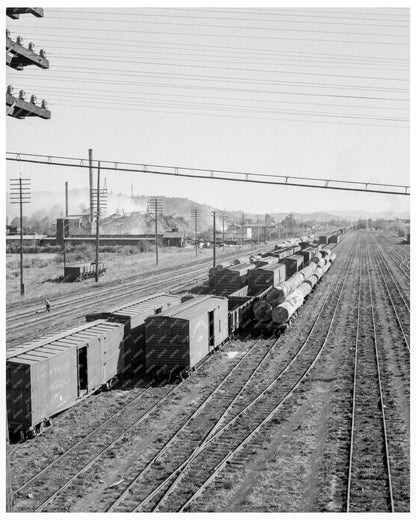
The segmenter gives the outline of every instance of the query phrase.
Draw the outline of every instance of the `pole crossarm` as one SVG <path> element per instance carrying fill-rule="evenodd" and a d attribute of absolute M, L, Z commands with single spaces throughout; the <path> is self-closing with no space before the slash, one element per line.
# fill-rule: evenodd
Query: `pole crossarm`
<path fill-rule="evenodd" d="M 101 161 L 101 170 L 135 173 L 175 176 L 190 178 L 237 182 L 247 182 L 268 185 L 282 185 L 296 187 L 339 190 L 358 192 L 390 194 L 410 196 L 410 186 L 362 181 L 351 181 L 336 179 L 331 179 L 282 175 L 262 173 L 233 171 L 183 167 L 122 162 L 110 161 Z M 89 168 L 82 163 L 87 159 L 68 157 L 24 153 L 19 152 L 6 152 L 6 159 L 10 161 L 25 162 L 35 164 L 45 164 L 64 167 Z M 113 165 L 118 164 L 116 169 Z"/>

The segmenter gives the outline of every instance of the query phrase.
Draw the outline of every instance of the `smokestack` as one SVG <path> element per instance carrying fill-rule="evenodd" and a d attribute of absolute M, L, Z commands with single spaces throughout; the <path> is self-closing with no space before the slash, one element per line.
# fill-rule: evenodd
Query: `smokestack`
<path fill-rule="evenodd" d="M 92 149 L 88 149 L 89 155 L 89 184 L 90 204 L 90 221 L 92 224 L 94 216 L 93 197 L 93 168 L 92 161 L 93 163 Z"/>
<path fill-rule="evenodd" d="M 65 181 L 65 216 L 68 217 L 68 185 L 68 181 Z"/>

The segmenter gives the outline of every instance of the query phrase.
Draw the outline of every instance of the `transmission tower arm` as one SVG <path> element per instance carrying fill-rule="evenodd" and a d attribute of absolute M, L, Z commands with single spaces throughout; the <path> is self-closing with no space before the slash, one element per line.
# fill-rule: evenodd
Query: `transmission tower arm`
<path fill-rule="evenodd" d="M 6 93 L 6 105 L 7 115 L 19 119 L 23 119 L 26 117 L 39 117 L 45 119 L 50 119 L 51 115 L 50 111 L 46 109 L 46 102 L 42 101 L 42 106 L 36 105 L 34 95 L 31 99 L 34 101 L 28 102 L 23 99 L 15 97 L 9 93 Z"/>
<path fill-rule="evenodd" d="M 14 8 L 6 8 L 6 15 L 13 19 L 19 19 L 20 14 L 31 14 L 37 17 L 42 17 L 44 16 L 44 12 L 42 8 L 17 7 L 12 7 Z"/>
<path fill-rule="evenodd" d="M 17 38 L 17 41 L 13 41 L 6 33 L 6 61 L 7 65 L 17 70 L 23 70 L 24 67 L 30 65 L 35 65 L 40 68 L 45 69 L 49 69 L 49 62 L 46 58 L 45 52 L 42 48 L 39 54 L 35 53 L 33 43 L 29 43 L 29 47 L 27 48 L 23 46 L 20 37 Z"/>

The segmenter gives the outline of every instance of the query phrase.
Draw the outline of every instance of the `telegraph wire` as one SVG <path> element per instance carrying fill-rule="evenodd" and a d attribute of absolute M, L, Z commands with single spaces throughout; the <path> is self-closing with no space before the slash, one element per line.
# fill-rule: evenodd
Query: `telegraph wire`
<path fill-rule="evenodd" d="M 123 16 L 131 18 L 135 16 L 144 17 L 169 17 L 183 19 L 214 20 L 223 21 L 250 21 L 257 22 L 280 23 L 296 23 L 300 24 L 317 23 L 314 21 L 299 21 L 287 19 L 272 20 L 269 18 L 251 18 L 253 17 L 239 18 L 234 16 L 231 18 L 227 18 L 216 16 L 203 16 L 189 15 L 150 13 L 133 13 L 107 12 L 107 10 L 97 11 L 87 11 L 83 9 L 83 14 L 104 15 L 113 17 L 116 16 Z M 319 24 L 326 25 L 360 26 L 381 27 L 402 28 L 406 26 L 400 26 L 396 24 L 380 24 L 356 23 L 348 24 L 341 22 L 324 22 L 320 21 Z M 74 11 L 62 9 L 50 9 L 51 12 L 75 14 L 79 14 L 79 11 Z M 57 19 L 64 20 L 73 18 L 50 16 L 48 13 L 48 19 Z M 84 18 L 84 20 L 88 20 L 96 21 L 98 18 Z M 128 23 L 137 23 L 133 20 L 124 20 Z M 103 19 L 99 21 L 108 21 L 108 19 Z M 386 22 L 390 20 L 382 20 Z"/>
<path fill-rule="evenodd" d="M 289 36 L 265 36 L 255 35 L 211 34 L 207 34 L 187 32 L 176 32 L 156 31 L 152 30 L 148 31 L 143 29 L 137 30 L 123 29 L 123 33 L 144 34 L 161 34 L 165 36 L 193 36 L 204 37 L 227 38 L 238 38 L 258 40 L 262 40 L 307 41 L 309 44 L 315 42 L 323 42 L 336 44 L 341 43 L 357 44 L 376 45 L 403 46 L 408 46 L 408 43 L 378 41 L 346 40 L 322 39 L 300 38 Z M 48 26 L 48 30 L 67 31 L 87 31 L 112 33 L 116 32 L 120 34 L 120 30 L 110 29 L 67 27 L 60 27 Z M 37 30 L 37 27 L 20 25 L 19 28 Z M 59 33 L 55 36 L 59 37 Z"/>
<path fill-rule="evenodd" d="M 134 39 L 127 39 L 123 38 L 121 43 L 133 43 L 144 47 L 155 44 L 163 46 L 179 46 L 187 48 L 216 49 L 222 52 L 232 52 L 239 53 L 243 52 L 245 54 L 252 52 L 266 54 L 278 55 L 282 54 L 312 56 L 321 56 L 335 58 L 351 58 L 382 63 L 387 62 L 409 64 L 409 59 L 368 56 L 358 56 L 354 54 L 324 53 L 318 51 L 314 52 L 302 51 L 275 51 L 271 49 L 256 49 L 245 47 L 240 47 L 209 44 L 202 44 L 175 42 L 154 42 L 142 41 Z M 83 36 L 59 35 L 60 41 L 70 40 L 79 42 L 80 39 L 97 41 L 97 43 L 103 43 L 112 44 L 113 42 L 120 43 L 120 38 L 99 38 L 91 36 Z M 53 41 L 56 42 L 57 34 L 43 33 L 40 36 L 44 35 L 53 37 Z"/>
<path fill-rule="evenodd" d="M 396 37 L 398 38 L 409 37 L 409 34 L 395 34 L 375 33 L 361 32 L 339 31 L 330 31 L 314 29 L 308 29 L 304 28 L 300 29 L 265 27 L 226 25 L 196 23 L 187 24 L 182 22 L 173 21 L 169 22 L 139 20 L 135 21 L 127 20 L 122 23 L 129 23 L 151 25 L 161 25 L 191 27 L 211 28 L 230 29 L 247 30 L 266 31 L 310 33 L 353 35 L 365 36 Z M 65 20 L 75 20 L 79 22 L 88 22 L 92 21 L 96 22 L 113 23 L 113 20 L 93 19 L 84 19 L 68 17 L 61 18 L 53 17 L 48 17 L 49 20 L 51 18 Z M 228 20 L 233 21 L 233 19 Z"/>
<path fill-rule="evenodd" d="M 97 68 L 80 66 L 75 68 L 55 66 L 54 68 L 57 72 L 66 71 L 72 74 L 107 75 L 109 71 L 120 77 L 138 77 L 142 78 L 143 76 L 157 78 L 185 79 L 189 81 L 202 80 L 211 82 L 216 81 L 228 83 L 240 83 L 256 85 L 276 85 L 316 87 L 327 89 L 341 89 L 350 90 L 373 91 L 401 93 L 408 93 L 409 89 L 390 88 L 382 87 L 358 85 L 333 84 L 310 82 L 275 80 L 252 80 L 244 78 L 236 78 L 219 76 L 160 72 L 154 71 L 150 72 L 128 73 L 124 70 L 120 69 L 108 69 L 103 67 Z M 48 80 L 53 79 L 48 77 Z"/>
<path fill-rule="evenodd" d="M 245 72 L 256 72 L 276 74 L 286 74 L 312 76 L 335 77 L 358 79 L 380 80 L 393 81 L 410 82 L 410 80 L 406 79 L 390 77 L 381 77 L 338 74 L 303 71 L 269 70 L 259 69 L 255 69 L 244 67 L 226 67 L 202 64 L 200 65 L 192 65 L 187 63 L 183 64 L 182 63 L 178 64 L 174 62 L 168 62 L 156 63 L 151 61 L 133 60 L 129 60 L 95 57 L 82 57 L 81 60 L 92 61 L 98 61 L 124 63 L 143 65 L 158 65 L 174 67 L 201 68 Z M 57 55 L 58 59 L 65 59 L 80 60 L 78 56 Z M 91 68 L 91 70 L 99 70 L 101 69 Z M 115 72 L 119 72 L 120 70 L 113 69 Z M 89 67 L 76 67 L 85 69 Z"/>
<path fill-rule="evenodd" d="M 228 92 L 234 92 L 257 93 L 265 94 L 314 97 L 342 98 L 349 99 L 360 99 L 382 101 L 388 101 L 409 102 L 409 99 L 374 96 L 355 95 L 306 92 L 281 91 L 269 90 L 241 89 L 237 87 L 224 87 L 201 85 L 177 85 L 170 83 L 160 84 L 127 81 L 125 80 L 103 80 L 80 78 L 76 78 L 69 76 L 54 78 L 48 78 L 48 82 L 53 81 L 63 81 L 74 80 L 80 83 L 107 84 L 147 86 L 161 88 L 178 88 L 184 90 L 212 90 Z"/>
<path fill-rule="evenodd" d="M 252 99 L 231 97 L 205 96 L 199 96 L 190 94 L 170 93 L 140 92 L 123 90 L 123 97 L 127 94 L 133 96 L 139 94 L 145 96 L 159 96 L 182 97 L 186 99 L 191 98 L 213 100 L 235 101 L 273 104 L 289 104 L 313 106 L 315 105 L 325 107 L 348 108 L 358 110 L 366 109 L 409 111 L 405 108 L 380 106 L 348 105 L 344 104 L 319 103 L 311 101 L 307 102 L 303 102 L 287 100 L 281 101 L 266 99 Z M 96 97 L 97 89 L 85 87 L 80 88 L 70 87 L 47 86 L 45 92 L 60 93 L 68 91 L 76 91 L 72 94 L 77 94 L 78 99 L 83 95 L 85 91 L 92 91 Z M 113 90 L 100 88 L 99 93 L 105 92 L 112 94 L 119 94 L 119 89 Z"/>

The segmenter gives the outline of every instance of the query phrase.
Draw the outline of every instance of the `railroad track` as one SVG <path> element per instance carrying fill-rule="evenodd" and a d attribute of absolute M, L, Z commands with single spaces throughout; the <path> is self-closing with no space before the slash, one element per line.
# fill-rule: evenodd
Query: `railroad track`
<path fill-rule="evenodd" d="M 107 287 L 97 288 L 91 291 L 79 293 L 75 296 L 63 297 L 54 302 L 52 313 L 39 312 L 39 304 L 9 313 L 6 321 L 7 345 L 12 346 L 30 340 L 37 335 L 40 326 L 43 333 L 51 327 L 56 328 L 56 320 L 63 317 L 63 321 L 58 326 L 63 327 L 72 320 L 84 317 L 86 313 L 100 310 L 103 304 L 114 306 L 120 305 L 151 293 L 157 288 L 157 292 L 164 291 L 173 291 L 188 287 L 190 284 L 201 283 L 207 279 L 207 268 L 210 264 L 211 260 L 196 265 L 180 268 L 172 273 L 156 274 L 140 282 L 131 280 Z M 235 258 L 235 253 L 225 256 L 222 260 Z M 250 250 L 244 253 L 249 254 Z"/>
<path fill-rule="evenodd" d="M 403 296 L 394 280 L 393 273 L 389 273 L 393 282 L 389 284 L 383 271 L 386 267 L 383 261 L 380 251 L 378 251 L 375 256 L 375 263 L 378 268 L 378 271 L 383 281 L 389 301 L 395 317 L 398 326 L 401 332 L 404 344 L 408 351 L 410 352 L 410 306 L 407 305 Z"/>
<path fill-rule="evenodd" d="M 408 280 L 410 280 L 410 259 L 407 255 L 403 257 L 399 254 L 395 248 L 391 246 L 391 243 L 386 244 L 385 238 L 379 240 L 375 239 L 379 246 L 381 246 L 385 252 L 391 259 L 398 268 L 402 275 Z"/>
<path fill-rule="evenodd" d="M 376 328 L 375 323 L 373 294 L 370 279 L 368 246 L 364 246 L 366 251 L 362 251 L 362 264 L 360 273 L 358 311 L 355 347 L 351 430 L 346 499 L 346 512 L 368 511 L 376 512 L 394 512 L 394 502 L 390 466 L 386 421 L 384 411 L 385 406 L 381 380 Z"/>
<path fill-rule="evenodd" d="M 189 425 L 191 425 L 196 414 L 206 413 L 209 403 L 213 403 L 213 396 L 221 396 L 220 400 L 227 409 L 231 407 L 229 393 L 232 386 L 236 393 L 231 396 L 231 403 L 238 399 L 246 386 L 253 380 L 255 375 L 264 362 L 271 354 L 275 346 L 275 341 L 271 346 L 263 342 L 260 349 L 257 341 L 239 362 L 237 368 L 233 369 L 222 383 L 210 393 L 205 403 L 204 401 L 179 430 L 183 433 Z M 83 474 L 95 464 L 100 461 L 107 451 L 107 448 L 103 448 L 93 459 L 90 458 L 86 464 L 82 464 L 70 478 L 66 478 L 64 483 L 60 478 L 59 468 L 65 459 L 65 454 L 59 459 L 60 465 L 52 475 L 54 482 L 59 482 L 59 487 L 55 490 L 53 494 L 45 499 L 41 487 L 39 490 L 38 479 L 46 474 L 57 463 L 53 461 L 49 468 L 44 468 L 41 474 L 32 478 L 18 489 L 19 493 L 23 491 L 28 492 L 35 483 L 36 495 L 39 498 L 39 494 L 43 497 L 41 503 L 37 503 L 35 511 L 54 510 L 65 510 L 65 506 L 62 506 L 61 500 L 65 500 L 65 495 L 68 491 L 73 491 L 71 487 L 79 476 Z M 149 467 L 155 465 L 166 451 L 160 454 L 160 449 L 156 454 L 156 458 Z M 227 396 L 221 395 L 226 383 L 226 388 Z M 243 363 L 252 366 L 251 370 L 243 367 Z M 113 440 L 109 445 L 111 450 L 115 445 Z M 122 436 L 117 438 L 116 443 L 122 441 Z M 215 410 L 219 404 L 217 400 L 213 409 Z M 89 440 L 93 439 L 95 435 L 90 435 Z M 231 385 L 231 373 L 234 378 Z M 218 429 L 222 423 L 218 423 L 216 429 Z M 168 447 L 171 448 L 173 444 L 173 440 Z M 206 432 L 204 427 L 201 433 Z M 80 444 L 76 446 L 78 451 Z M 86 451 L 83 446 L 82 452 Z M 48 476 L 49 483 L 51 477 Z"/>
<path fill-rule="evenodd" d="M 336 294 L 329 293 L 323 303 L 307 337 L 295 355 L 278 375 L 265 378 L 261 372 L 256 378 L 250 378 L 238 394 L 234 395 L 228 407 L 217 418 L 207 417 L 207 422 L 202 425 L 200 435 L 192 439 L 185 444 L 174 436 L 169 441 L 171 449 L 155 459 L 159 463 L 152 473 L 147 473 L 149 465 L 136 476 L 122 493 L 110 506 L 106 511 L 185 511 L 191 503 L 216 477 L 236 455 L 252 441 L 254 436 L 267 425 L 284 403 L 293 393 L 309 373 L 327 343 L 347 277 L 344 277 Z M 319 329 L 323 320 L 330 318 L 330 326 L 323 331 Z M 272 381 L 261 389 L 261 381 Z M 154 485 L 162 479 L 158 486 Z M 161 476 L 162 470 L 165 475 Z"/>

